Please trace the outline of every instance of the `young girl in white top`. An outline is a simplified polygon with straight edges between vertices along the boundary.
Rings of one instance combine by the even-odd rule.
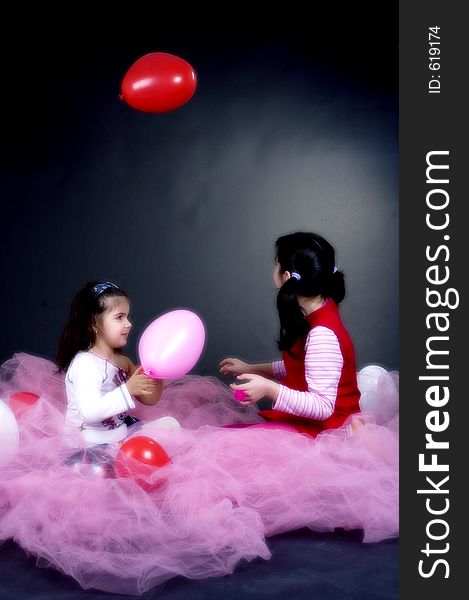
[[[159,402],[164,388],[164,381],[150,378],[124,354],[123,349],[127,342],[132,325],[129,320],[130,304],[127,294],[115,284],[110,282],[89,281],[80,289],[72,300],[69,320],[62,333],[56,360],[59,372],[65,372],[65,382],[67,399],[66,430],[75,429],[79,430],[86,446],[119,442],[128,436],[128,426],[137,420],[126,413],[135,408],[138,402],[152,406]],[[165,428],[180,428],[178,421],[171,417],[164,417],[152,422],[152,429]]]

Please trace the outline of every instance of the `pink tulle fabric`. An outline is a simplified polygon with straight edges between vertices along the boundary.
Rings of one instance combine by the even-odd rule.
[[[76,459],[79,440],[64,439],[63,426],[66,401],[63,377],[55,374],[55,364],[45,359],[18,352],[0,368],[0,398],[6,402],[16,390],[39,393],[40,399],[18,417],[20,440],[17,456],[7,465],[0,468],[0,540],[12,539],[38,558],[38,564],[53,567],[76,579],[83,588],[94,588],[116,593],[137,595],[177,575],[198,579],[232,573],[240,559],[270,558],[266,537],[305,526],[318,531],[331,531],[335,528],[363,529],[363,542],[374,542],[398,536],[398,414],[382,426],[374,423],[371,415],[357,415],[340,429],[327,431],[316,438],[286,430],[257,427],[227,428],[223,425],[263,422],[253,406],[245,408],[233,399],[231,389],[214,377],[187,376],[168,384],[157,407],[141,407],[131,413],[146,422],[170,414],[182,423],[181,431],[156,431],[154,437],[170,456],[173,463],[149,475],[150,491],[144,489],[132,479],[116,477],[112,467],[119,446],[108,446],[89,451],[87,468]],[[138,435],[138,426],[129,428],[129,436]]]

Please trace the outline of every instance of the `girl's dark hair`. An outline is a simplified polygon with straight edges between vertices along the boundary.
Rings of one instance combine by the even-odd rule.
[[[328,241],[314,233],[298,232],[278,238],[275,243],[276,259],[282,272],[298,273],[301,278],[292,277],[286,281],[278,291],[277,304],[280,322],[280,335],[278,341],[278,346],[281,351],[285,350],[290,351],[297,339],[308,334],[310,327],[305,315],[297,300],[298,295],[308,297],[320,295],[326,298],[332,298],[337,305],[345,298],[344,276],[342,272],[335,270],[335,250]]]
[[[62,332],[56,357],[57,373],[66,371],[76,353],[89,348],[95,343],[96,339],[94,328],[97,316],[109,308],[111,298],[128,298],[127,294],[118,287],[106,286],[104,281],[92,280],[83,285],[73,298],[71,305],[69,319]],[[115,350],[119,352],[120,348]]]

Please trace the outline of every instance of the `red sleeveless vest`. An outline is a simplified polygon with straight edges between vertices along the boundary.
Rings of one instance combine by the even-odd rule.
[[[297,430],[315,436],[322,430],[340,427],[351,414],[360,412],[359,402],[360,394],[357,383],[355,351],[350,337],[341,320],[337,304],[329,297],[322,307],[306,316],[311,328],[322,326],[332,330],[337,336],[343,359],[343,366],[338,386],[337,397],[333,414],[323,421],[299,417],[275,410],[262,410],[258,413],[267,420],[287,422],[295,426]],[[293,356],[287,351],[282,352],[287,374],[285,379],[281,383],[292,389],[303,391],[308,391],[305,375],[305,347],[306,337],[301,337],[294,345],[291,350]]]

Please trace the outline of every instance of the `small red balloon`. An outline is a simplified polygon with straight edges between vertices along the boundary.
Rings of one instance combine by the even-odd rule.
[[[159,52],[153,52],[145,55],[139,59],[129,68],[122,81],[120,98],[132,107],[143,112],[158,113],[167,112],[178,108],[190,100],[195,91],[197,83],[196,75],[191,65],[183,59],[171,54]]]
[[[32,392],[23,391],[21,392],[17,392],[13,394],[9,397],[8,403],[10,408],[13,412],[17,418],[19,418],[28,411],[33,404],[39,399],[39,395]]]
[[[164,467],[172,462],[165,450],[152,438],[145,436],[135,436],[125,441],[120,448],[116,457],[115,466],[117,475],[121,477],[134,479],[139,486],[148,491],[162,484],[164,480],[159,478],[153,485],[149,481],[152,474],[156,469]]]

